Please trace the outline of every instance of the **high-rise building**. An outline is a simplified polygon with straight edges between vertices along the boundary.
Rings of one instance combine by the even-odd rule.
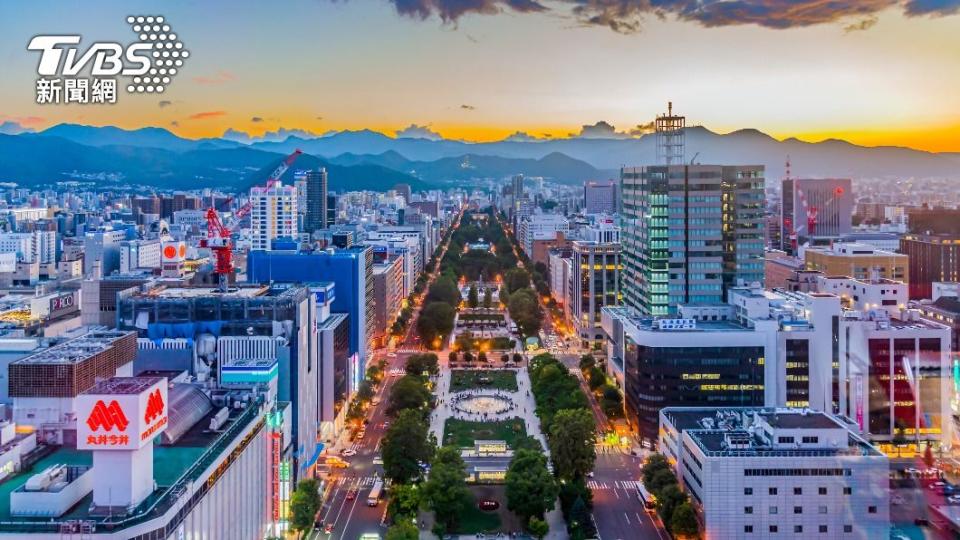
[[[702,520],[704,537],[714,539],[773,538],[788,535],[798,538],[848,538],[862,540],[888,538],[890,529],[889,458],[855,432],[843,419],[826,413],[800,408],[732,408],[712,407],[669,407],[661,410],[660,446]]]
[[[900,252],[909,258],[908,282],[910,286],[910,299],[928,299],[932,297],[933,282],[955,282],[960,281],[960,234],[945,234],[909,233],[900,238]]]
[[[806,269],[819,271],[829,276],[844,276],[861,280],[873,279],[875,277],[900,281],[909,282],[909,259],[907,255],[883,251],[875,248],[871,245],[858,243],[844,243],[838,242],[828,247],[804,249],[803,257]]]
[[[326,197],[326,228],[336,224],[338,211],[338,205],[337,196],[329,192]]]
[[[403,258],[399,256],[387,257],[384,262],[375,264],[373,272],[374,280],[374,294],[377,299],[376,308],[376,334],[381,337],[386,337],[399,314],[404,296],[403,263]]]
[[[781,185],[780,218],[780,249],[792,254],[796,253],[799,245],[826,245],[843,235],[851,232],[853,207],[854,202],[851,179],[838,179],[834,178],[812,179],[784,178]]]
[[[673,165],[629,168],[621,169],[623,268],[624,303],[650,315],[675,314],[678,303],[722,303],[727,288],[741,282],[764,282],[764,218],[763,214],[764,179],[762,166]]]
[[[331,306],[331,312],[348,314],[350,329],[350,352],[358,354],[361,369],[360,373],[364,373],[369,347],[375,333],[377,299],[374,294],[373,261],[373,247],[356,245],[350,248],[311,252],[284,251],[251,251],[247,258],[247,279],[255,283],[311,283],[329,281],[335,282],[337,295]]]
[[[311,233],[316,230],[326,228],[330,222],[328,219],[328,177],[326,169],[322,167],[316,170],[311,170],[306,173],[306,212],[304,220],[304,224],[305,232]]]
[[[272,250],[272,242],[277,239],[295,239],[298,233],[297,218],[297,196],[295,187],[278,183],[269,188],[259,187],[252,188],[250,192],[251,204],[251,221],[252,237],[251,248],[257,250]]]
[[[576,273],[571,281],[570,299],[569,303],[571,315],[578,338],[584,347],[591,347],[602,342],[604,336],[601,326],[601,307],[619,305],[621,300],[620,282],[621,260],[621,245],[617,243],[603,243],[584,241],[575,241],[572,245],[572,254],[571,269]]]
[[[613,214],[617,212],[617,186],[615,181],[610,180],[604,181],[588,181],[584,183],[584,211],[588,214]]]

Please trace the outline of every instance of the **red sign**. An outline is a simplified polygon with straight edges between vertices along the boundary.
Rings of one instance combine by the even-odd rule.
[[[164,402],[159,388],[157,389],[149,395],[145,411],[144,418],[145,423],[150,424],[154,419],[163,414],[164,410]]]
[[[126,430],[129,422],[118,402],[114,399],[108,407],[103,400],[98,400],[92,410],[86,422],[92,431],[97,431],[101,428],[106,431],[110,431],[115,427],[121,432]]]

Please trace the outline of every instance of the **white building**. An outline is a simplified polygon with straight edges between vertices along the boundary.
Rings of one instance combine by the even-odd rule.
[[[754,538],[827,538],[880,539],[889,537],[889,459],[837,417],[807,409],[745,408],[667,408],[660,410],[660,448],[673,466],[684,491],[690,495],[706,538],[718,540]]]
[[[119,270],[122,275],[139,269],[153,269],[160,268],[161,264],[161,243],[159,239],[151,240],[133,240],[125,241],[120,243],[120,266]]]
[[[251,206],[251,249],[258,250],[270,250],[272,241],[279,238],[295,239],[298,234],[297,192],[295,186],[286,186],[278,183],[269,188],[254,187],[250,190]]]
[[[57,236],[55,231],[36,231],[32,232],[13,233],[13,232],[0,234],[0,252],[13,252],[17,254],[17,260],[21,262],[47,264],[56,262],[56,252]]]
[[[558,233],[562,233],[566,236],[569,236],[569,222],[565,216],[557,214],[549,214],[537,213],[519,221],[517,237],[527,255],[533,257],[533,240],[551,240],[556,239]]]

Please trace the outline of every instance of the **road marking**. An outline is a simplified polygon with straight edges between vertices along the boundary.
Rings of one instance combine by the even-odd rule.
[[[631,523],[629,517],[626,512],[624,512],[624,516],[626,520],[628,525]]]
[[[614,490],[614,494],[617,499],[621,498],[620,497],[617,489],[615,487]]]

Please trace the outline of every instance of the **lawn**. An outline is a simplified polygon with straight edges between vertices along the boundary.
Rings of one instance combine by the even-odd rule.
[[[450,392],[459,392],[470,389],[495,389],[513,392],[518,390],[517,380],[515,371],[510,370],[451,370]]]
[[[524,421],[520,418],[515,418],[503,421],[474,422],[453,418],[448,418],[445,423],[444,430],[444,444],[453,444],[461,448],[474,447],[474,440],[505,440],[508,446],[513,447],[517,439],[526,435]]]
[[[460,534],[474,535],[480,533],[493,533],[498,531],[501,526],[501,519],[497,512],[485,512],[477,508],[477,500],[471,500],[471,503],[460,513],[459,520],[459,525],[456,532]],[[501,508],[505,508],[505,504],[501,504]]]

